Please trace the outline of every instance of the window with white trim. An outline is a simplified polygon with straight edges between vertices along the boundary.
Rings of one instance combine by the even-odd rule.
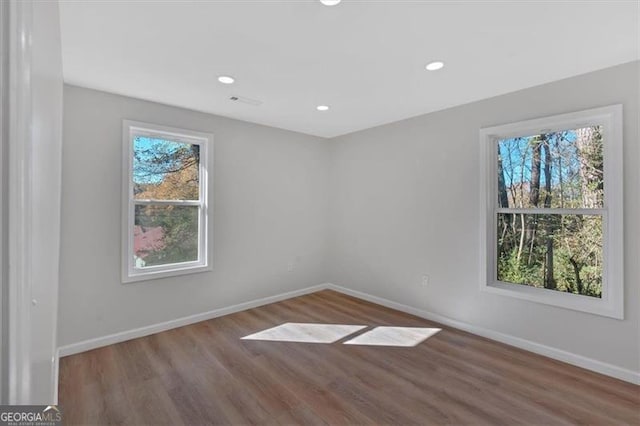
[[[212,149],[212,136],[205,133],[125,120],[123,124],[124,169],[123,190],[123,267],[122,276],[123,282],[139,281],[211,270],[210,248],[208,241],[208,189],[210,166],[209,154]]]
[[[576,310],[623,319],[623,232],[622,211],[623,207],[622,142],[622,105],[607,107],[482,129],[480,133],[482,166],[482,276],[481,290]]]

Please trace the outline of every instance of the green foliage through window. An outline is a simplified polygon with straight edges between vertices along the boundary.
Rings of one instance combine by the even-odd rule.
[[[200,195],[200,145],[148,137],[138,136],[133,138],[133,185],[134,199],[148,204],[135,204],[133,239],[135,264],[139,268],[196,261],[199,261],[199,225],[200,205],[179,205],[184,201],[198,202]],[[165,203],[153,204],[158,201]]]
[[[564,131],[499,140],[497,154],[498,206],[504,209],[497,217],[497,278],[501,281],[602,298],[603,259],[603,227],[601,214],[598,210],[604,207],[603,138],[601,126],[595,126]],[[552,209],[586,209],[594,211],[594,215],[554,213]],[[518,213],[518,209],[537,209],[537,214]]]

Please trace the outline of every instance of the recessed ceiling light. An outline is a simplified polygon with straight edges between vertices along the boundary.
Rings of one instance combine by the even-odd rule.
[[[426,69],[430,71],[435,71],[440,69],[444,67],[444,63],[440,61],[434,61],[436,62],[432,62],[427,65],[426,64]]]
[[[319,105],[315,108],[319,111],[327,111],[331,108],[329,106],[325,105]]]
[[[233,84],[235,80],[233,77],[229,76],[219,76],[218,79],[219,82],[225,84]]]
[[[342,1],[340,0],[320,0],[321,3],[326,6],[334,6],[340,3]]]

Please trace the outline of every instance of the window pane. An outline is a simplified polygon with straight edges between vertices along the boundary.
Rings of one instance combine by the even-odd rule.
[[[199,200],[199,164],[200,158],[199,145],[139,136],[133,138],[133,175],[134,195],[135,199],[174,200]]]
[[[511,214],[510,214],[498,214],[497,229],[498,254],[497,277],[499,281],[585,295],[600,298],[602,294],[603,256],[603,240],[602,217],[594,215]]]
[[[149,206],[135,205],[134,245],[134,263],[136,267],[141,268],[145,267],[194,261],[198,261],[198,246],[199,206],[161,206],[153,205]]]
[[[603,135],[601,126],[589,127],[523,137],[498,140],[498,202],[500,207],[519,208],[551,207],[556,208],[602,208],[604,191],[603,170]]]

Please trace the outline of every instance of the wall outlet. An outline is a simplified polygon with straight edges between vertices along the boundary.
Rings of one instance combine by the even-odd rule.
[[[424,287],[428,286],[429,282],[429,277],[428,275],[424,275],[422,276],[421,285]]]

